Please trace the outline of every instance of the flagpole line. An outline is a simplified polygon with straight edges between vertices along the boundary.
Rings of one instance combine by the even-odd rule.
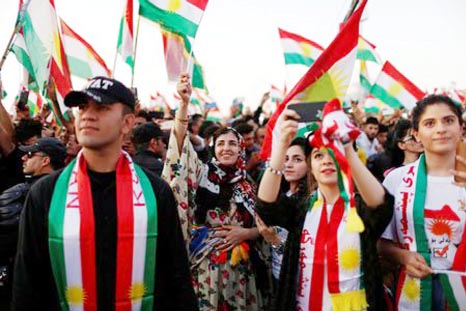
[[[196,43],[197,29],[196,31],[196,35],[193,39],[193,42],[191,46],[191,50],[189,55],[188,60],[186,71],[187,73],[191,75],[192,71],[193,63],[193,55],[194,47]],[[201,17],[198,24],[198,28],[200,26],[207,10],[207,8],[209,4],[209,2],[208,1],[204,9],[204,12]],[[192,83],[192,78],[194,77],[191,77],[191,81]]]
[[[136,28],[136,33],[134,50],[133,57],[133,64],[132,73],[131,84],[131,88],[133,88],[134,84],[134,78],[135,74],[134,74],[136,62],[137,49],[138,43],[138,38],[139,30],[141,15],[138,14],[138,20]]]

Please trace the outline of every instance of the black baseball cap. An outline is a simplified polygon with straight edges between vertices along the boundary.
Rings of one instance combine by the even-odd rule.
[[[25,153],[31,153],[42,152],[51,158],[50,160],[54,168],[59,168],[64,166],[64,162],[67,155],[66,151],[66,147],[61,141],[56,138],[50,137],[44,137],[39,139],[34,143],[30,145],[24,146],[19,146],[20,150]]]
[[[131,138],[132,142],[137,145],[149,142],[152,138],[164,138],[165,134],[159,125],[158,125],[154,123],[149,122],[142,124],[133,129],[132,135]]]
[[[85,88],[81,91],[72,91],[67,94],[64,99],[64,104],[68,107],[74,107],[82,104],[87,103],[88,99],[91,99],[100,104],[107,105],[120,102],[128,106],[134,110],[135,106],[135,98],[133,92],[122,83],[114,79],[98,76],[91,79]]]

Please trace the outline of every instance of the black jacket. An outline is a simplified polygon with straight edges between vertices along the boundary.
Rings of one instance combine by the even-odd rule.
[[[60,174],[56,173],[40,180],[32,186],[21,216],[18,249],[15,265],[15,271],[13,287],[13,298],[14,310],[43,310],[52,311],[59,310],[57,291],[52,272],[48,243],[48,213],[54,186]],[[148,177],[153,187],[157,202],[158,222],[158,230],[156,258],[154,310],[198,310],[197,301],[191,284],[187,256],[179,223],[176,201],[169,186],[158,177],[146,171]],[[98,307],[99,311],[115,310],[112,304],[115,296],[116,270],[116,234],[117,230],[116,209],[116,196],[115,173],[98,173],[89,171],[94,209],[97,276],[96,276]]]
[[[138,151],[132,158],[134,162],[142,167],[143,167],[150,171],[154,174],[158,176],[161,176],[164,164],[162,160],[154,153],[148,150],[143,150],[145,151]]]
[[[296,309],[296,296],[297,284],[296,280],[298,271],[301,235],[303,228],[306,214],[310,204],[309,199],[298,200],[294,197],[289,198],[282,194],[275,203],[267,203],[258,199],[256,205],[256,211],[267,225],[277,225],[288,230],[289,232],[285,247],[278,286],[272,305],[272,310],[290,311]],[[356,195],[356,206],[365,226],[365,230],[361,234],[362,263],[364,272],[364,281],[367,301],[369,305],[369,310],[386,310],[381,274],[376,246],[377,241],[391,220],[393,212],[393,197],[387,191],[384,203],[376,209],[367,208],[360,197]]]

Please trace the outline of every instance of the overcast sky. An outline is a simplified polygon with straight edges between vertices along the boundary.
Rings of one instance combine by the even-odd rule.
[[[210,0],[194,45],[194,50],[200,63],[204,66],[205,76],[210,93],[218,102],[223,110],[227,109],[234,97],[245,97],[246,105],[256,107],[263,93],[269,90],[271,83],[281,87],[286,81],[289,90],[307,68],[299,66],[285,66],[278,34],[277,27],[300,34],[324,46],[328,45],[334,37],[351,1],[344,0]],[[377,46],[377,50],[383,59],[388,60],[421,89],[456,87],[466,89],[466,0],[368,0],[360,33]],[[57,11],[70,27],[90,43],[104,59],[109,67],[113,68],[120,19],[126,0],[55,0]],[[160,33],[153,23],[141,19],[135,71],[135,82],[142,100],[146,101],[151,93],[161,91],[171,100],[174,86],[167,82]],[[18,0],[2,0],[0,6],[0,48],[2,53],[12,32],[18,8]],[[9,95],[5,101],[7,105],[12,101],[21,81],[21,67],[10,53],[2,71],[2,79]],[[129,71],[122,62],[117,62],[116,78],[130,84]],[[84,81],[74,79],[74,88],[80,89]]]

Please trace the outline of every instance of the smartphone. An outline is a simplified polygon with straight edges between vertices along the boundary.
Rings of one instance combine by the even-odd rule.
[[[459,141],[456,151],[456,154],[462,156],[465,160],[466,158],[466,141],[462,140]],[[455,170],[457,171],[466,172],[466,165],[465,165],[461,162],[457,160],[455,160]],[[457,182],[461,182],[466,183],[466,178],[461,178],[457,176],[455,176],[454,179]]]
[[[19,100],[17,105],[19,110],[24,111],[27,109],[27,104],[28,100],[29,92],[28,90],[22,90],[20,94]]]
[[[324,105],[327,103],[325,102],[305,102],[300,103],[294,103],[288,104],[287,108],[293,110],[294,110],[298,113],[300,117],[299,122],[302,123],[308,123],[318,121],[320,121],[322,117],[321,117]]]

